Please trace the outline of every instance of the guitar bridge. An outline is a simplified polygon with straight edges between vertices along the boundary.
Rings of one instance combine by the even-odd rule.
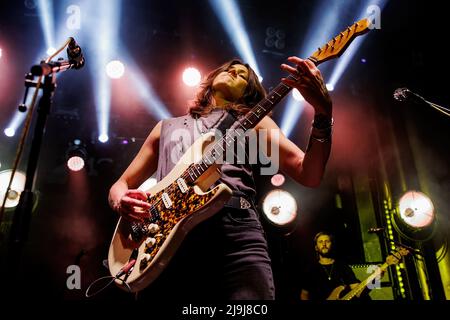
[[[131,224],[131,236],[132,238],[135,242],[139,242],[148,232],[147,228],[144,224],[135,222]]]

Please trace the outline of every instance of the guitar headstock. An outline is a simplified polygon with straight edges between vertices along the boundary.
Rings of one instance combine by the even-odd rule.
[[[367,19],[363,19],[350,26],[335,37],[322,47],[317,49],[309,59],[313,61],[317,65],[323,62],[340,56],[357,36],[364,34],[370,30],[370,21]]]
[[[401,259],[403,257],[409,254],[409,250],[403,247],[399,247],[401,248],[398,248],[390,255],[386,258],[386,263],[389,265],[393,265],[398,263]]]

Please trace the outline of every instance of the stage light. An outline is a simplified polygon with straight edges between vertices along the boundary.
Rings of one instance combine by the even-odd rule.
[[[1,59],[3,52],[2,54],[2,49],[0,47],[0,57]]]
[[[269,192],[264,198],[262,206],[263,208],[263,212],[268,221],[274,225],[278,227],[284,227],[293,225],[296,219],[297,215],[297,204],[293,196],[288,192],[280,189],[276,189]]]
[[[195,68],[190,67],[186,69],[185,69],[182,76],[183,82],[187,85],[191,87],[197,86],[200,83],[201,79],[201,75],[199,71]]]
[[[125,68],[122,62],[118,60],[112,60],[114,61],[110,61],[106,66],[106,72],[109,77],[113,79],[118,79],[122,77],[125,71]]]
[[[279,187],[284,184],[285,180],[285,179],[284,175],[278,173],[273,176],[272,175],[271,182],[273,186]]]
[[[109,140],[109,136],[106,134],[103,134],[99,135],[98,139],[101,143],[105,143]]]
[[[87,160],[87,152],[83,144],[75,145],[77,144],[71,144],[66,153],[67,165],[68,168],[72,171],[79,171],[83,169]]]
[[[334,90],[334,85],[331,83],[327,83],[326,86],[327,90],[331,92],[332,91]]]
[[[48,48],[46,52],[48,56],[49,56],[53,55],[56,51],[56,49],[52,47],[51,47],[49,48]]]
[[[26,175],[20,171],[16,171],[9,191],[6,199],[5,208],[11,208],[16,207],[19,202],[20,196],[25,187]],[[2,204],[6,191],[12,174],[12,170],[5,170],[0,172],[0,200]]]
[[[301,94],[298,89],[293,89],[292,91],[292,95],[295,100],[298,101],[303,101],[305,100],[303,96]]]
[[[435,218],[435,213],[433,204],[430,198],[421,192],[417,191],[408,191],[400,198],[397,209],[394,213],[394,226],[397,231],[406,238],[418,241],[423,241],[429,239],[434,230]]]
[[[9,127],[5,129],[4,130],[4,134],[9,137],[13,137],[15,134],[15,130],[13,128]]]
[[[85,164],[85,162],[83,158],[78,156],[72,156],[67,160],[67,164],[68,168],[72,171],[79,171],[83,169]]]

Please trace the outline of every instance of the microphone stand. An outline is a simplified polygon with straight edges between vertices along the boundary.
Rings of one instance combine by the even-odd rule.
[[[29,87],[37,87],[39,81],[33,81],[31,76],[44,76],[44,81],[40,88],[44,91],[39,101],[37,111],[37,118],[32,137],[31,147],[28,160],[26,172],[26,180],[24,189],[20,197],[19,202],[15,210],[10,231],[8,252],[6,264],[9,276],[7,277],[12,285],[18,282],[14,280],[19,274],[21,259],[23,248],[27,240],[35,195],[33,191],[35,180],[37,166],[47,119],[51,109],[52,101],[56,86],[56,73],[73,68],[75,64],[66,61],[48,62],[44,62],[31,68],[31,74],[27,74],[25,83],[26,89],[25,96]]]

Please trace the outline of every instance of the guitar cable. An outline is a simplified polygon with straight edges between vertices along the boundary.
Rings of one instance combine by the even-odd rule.
[[[131,294],[132,291],[126,280],[129,274],[133,271],[136,260],[133,256],[137,250],[135,249],[132,254],[132,257],[127,264],[124,265],[115,276],[110,276],[112,275],[102,277],[97,279],[90,284],[86,290],[85,295],[88,298],[92,297],[96,295],[104,290],[117,280],[123,281],[122,283]],[[97,290],[92,293],[89,292],[94,285],[107,279],[111,279],[103,286],[102,286]],[[124,275],[126,276],[122,279],[119,278]]]

